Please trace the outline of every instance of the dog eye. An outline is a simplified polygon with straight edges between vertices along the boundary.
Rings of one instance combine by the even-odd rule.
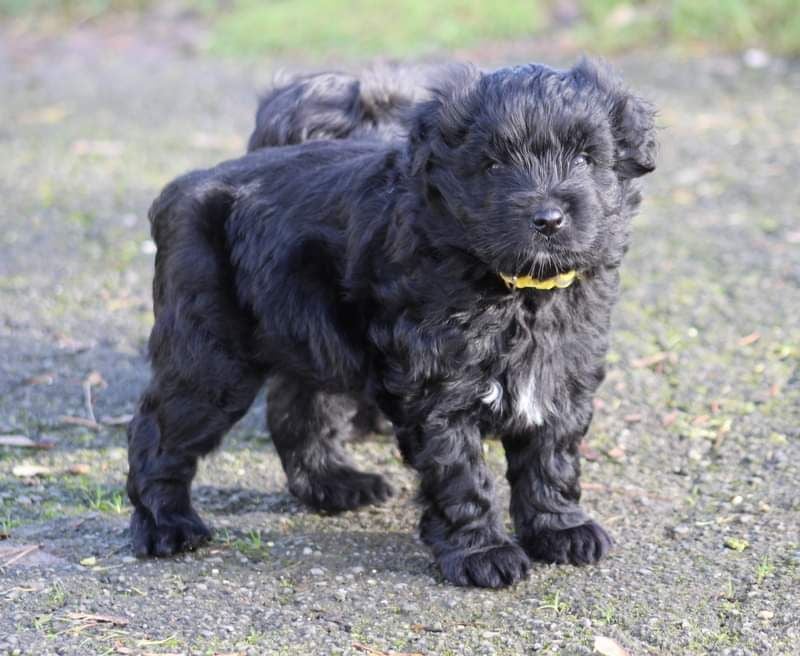
[[[490,173],[496,173],[501,169],[503,165],[496,161],[492,161],[486,164],[486,171]]]
[[[591,162],[591,158],[585,153],[581,153],[573,158],[571,165],[574,168],[578,168],[588,166]]]

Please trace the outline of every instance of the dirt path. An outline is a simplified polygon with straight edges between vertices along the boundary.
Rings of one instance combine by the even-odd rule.
[[[0,43],[0,433],[55,440],[51,450],[0,449],[0,654],[177,653],[376,654],[387,653],[454,654],[591,653],[595,636],[612,637],[634,654],[792,654],[800,640],[800,368],[800,130],[797,125],[800,67],[781,62],[752,71],[735,59],[679,60],[650,55],[619,61],[630,82],[660,105],[663,144],[660,171],[652,178],[624,272],[625,293],[618,309],[610,375],[602,390],[587,449],[585,505],[613,530],[619,546],[602,566],[582,569],[537,566],[528,581],[507,592],[464,590],[444,585],[414,534],[413,479],[389,442],[369,442],[355,447],[365,465],[387,470],[401,494],[388,506],[328,519],[311,514],[288,497],[279,463],[263,427],[263,407],[256,407],[199,475],[196,499],[217,532],[214,544],[192,555],[161,562],[136,562],[128,552],[124,430],[111,421],[130,412],[147,375],[142,353],[151,319],[149,289],[153,257],[144,214],[159,186],[190,167],[206,165],[242,152],[259,88],[271,77],[269,67],[223,64],[125,41],[101,49],[76,37],[68,45],[22,50]],[[98,427],[68,424],[63,416],[88,418],[88,387]],[[489,457],[502,476],[500,446],[489,442]],[[515,60],[547,58],[521,49]],[[43,473],[15,469],[29,464],[49,468]]]

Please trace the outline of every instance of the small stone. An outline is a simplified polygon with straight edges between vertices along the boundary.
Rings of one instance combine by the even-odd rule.
[[[21,496],[17,497],[16,501],[18,505],[27,507],[32,505],[32,501],[30,497],[23,495],[19,495]]]
[[[773,618],[774,616],[774,612],[767,610],[763,610],[758,613],[758,617],[763,620],[769,620]]]
[[[335,591],[333,595],[335,599],[342,602],[346,600],[347,596],[347,591],[344,589],[339,588]]]
[[[754,69],[762,69],[768,66],[770,62],[770,57],[768,53],[763,50],[755,48],[751,48],[746,50],[743,56],[744,64],[748,67]]]
[[[304,547],[302,551],[302,554],[306,556],[312,555],[313,551],[310,547]]]
[[[672,527],[672,533],[676,536],[683,537],[689,534],[691,530],[689,526],[684,524],[680,524]]]
[[[324,569],[318,567],[314,567],[309,570],[309,574],[313,576],[323,576],[325,573]]]
[[[351,572],[356,575],[364,573],[365,569],[365,568],[361,566],[351,567]]]

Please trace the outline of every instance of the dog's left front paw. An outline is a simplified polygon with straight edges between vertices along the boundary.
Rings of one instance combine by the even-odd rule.
[[[440,568],[445,578],[455,585],[494,588],[506,587],[519,581],[527,575],[530,565],[529,559],[521,548],[511,542],[489,546],[479,551],[470,552],[458,551],[449,553],[438,559]]]
[[[543,529],[527,535],[521,536],[520,540],[525,550],[532,559],[549,563],[583,565],[596,563],[606,555],[613,545],[613,540],[603,527],[590,520],[581,525],[565,529]]]

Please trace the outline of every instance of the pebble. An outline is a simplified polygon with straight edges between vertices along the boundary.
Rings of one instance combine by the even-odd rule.
[[[313,551],[312,549],[308,547],[304,547],[302,551],[302,554],[306,556],[312,555]]]
[[[763,50],[756,48],[751,48],[746,50],[743,56],[743,62],[748,68],[755,69],[762,69],[768,66],[771,60],[769,54]]]
[[[347,597],[347,591],[344,589],[339,588],[335,591],[333,595],[336,600],[341,601],[345,601]]]
[[[309,574],[313,576],[322,576],[325,574],[325,570],[321,568],[317,567],[316,567],[309,569]]]
[[[763,610],[758,613],[758,617],[761,619],[766,620],[772,619],[774,616],[774,612],[767,610]]]

